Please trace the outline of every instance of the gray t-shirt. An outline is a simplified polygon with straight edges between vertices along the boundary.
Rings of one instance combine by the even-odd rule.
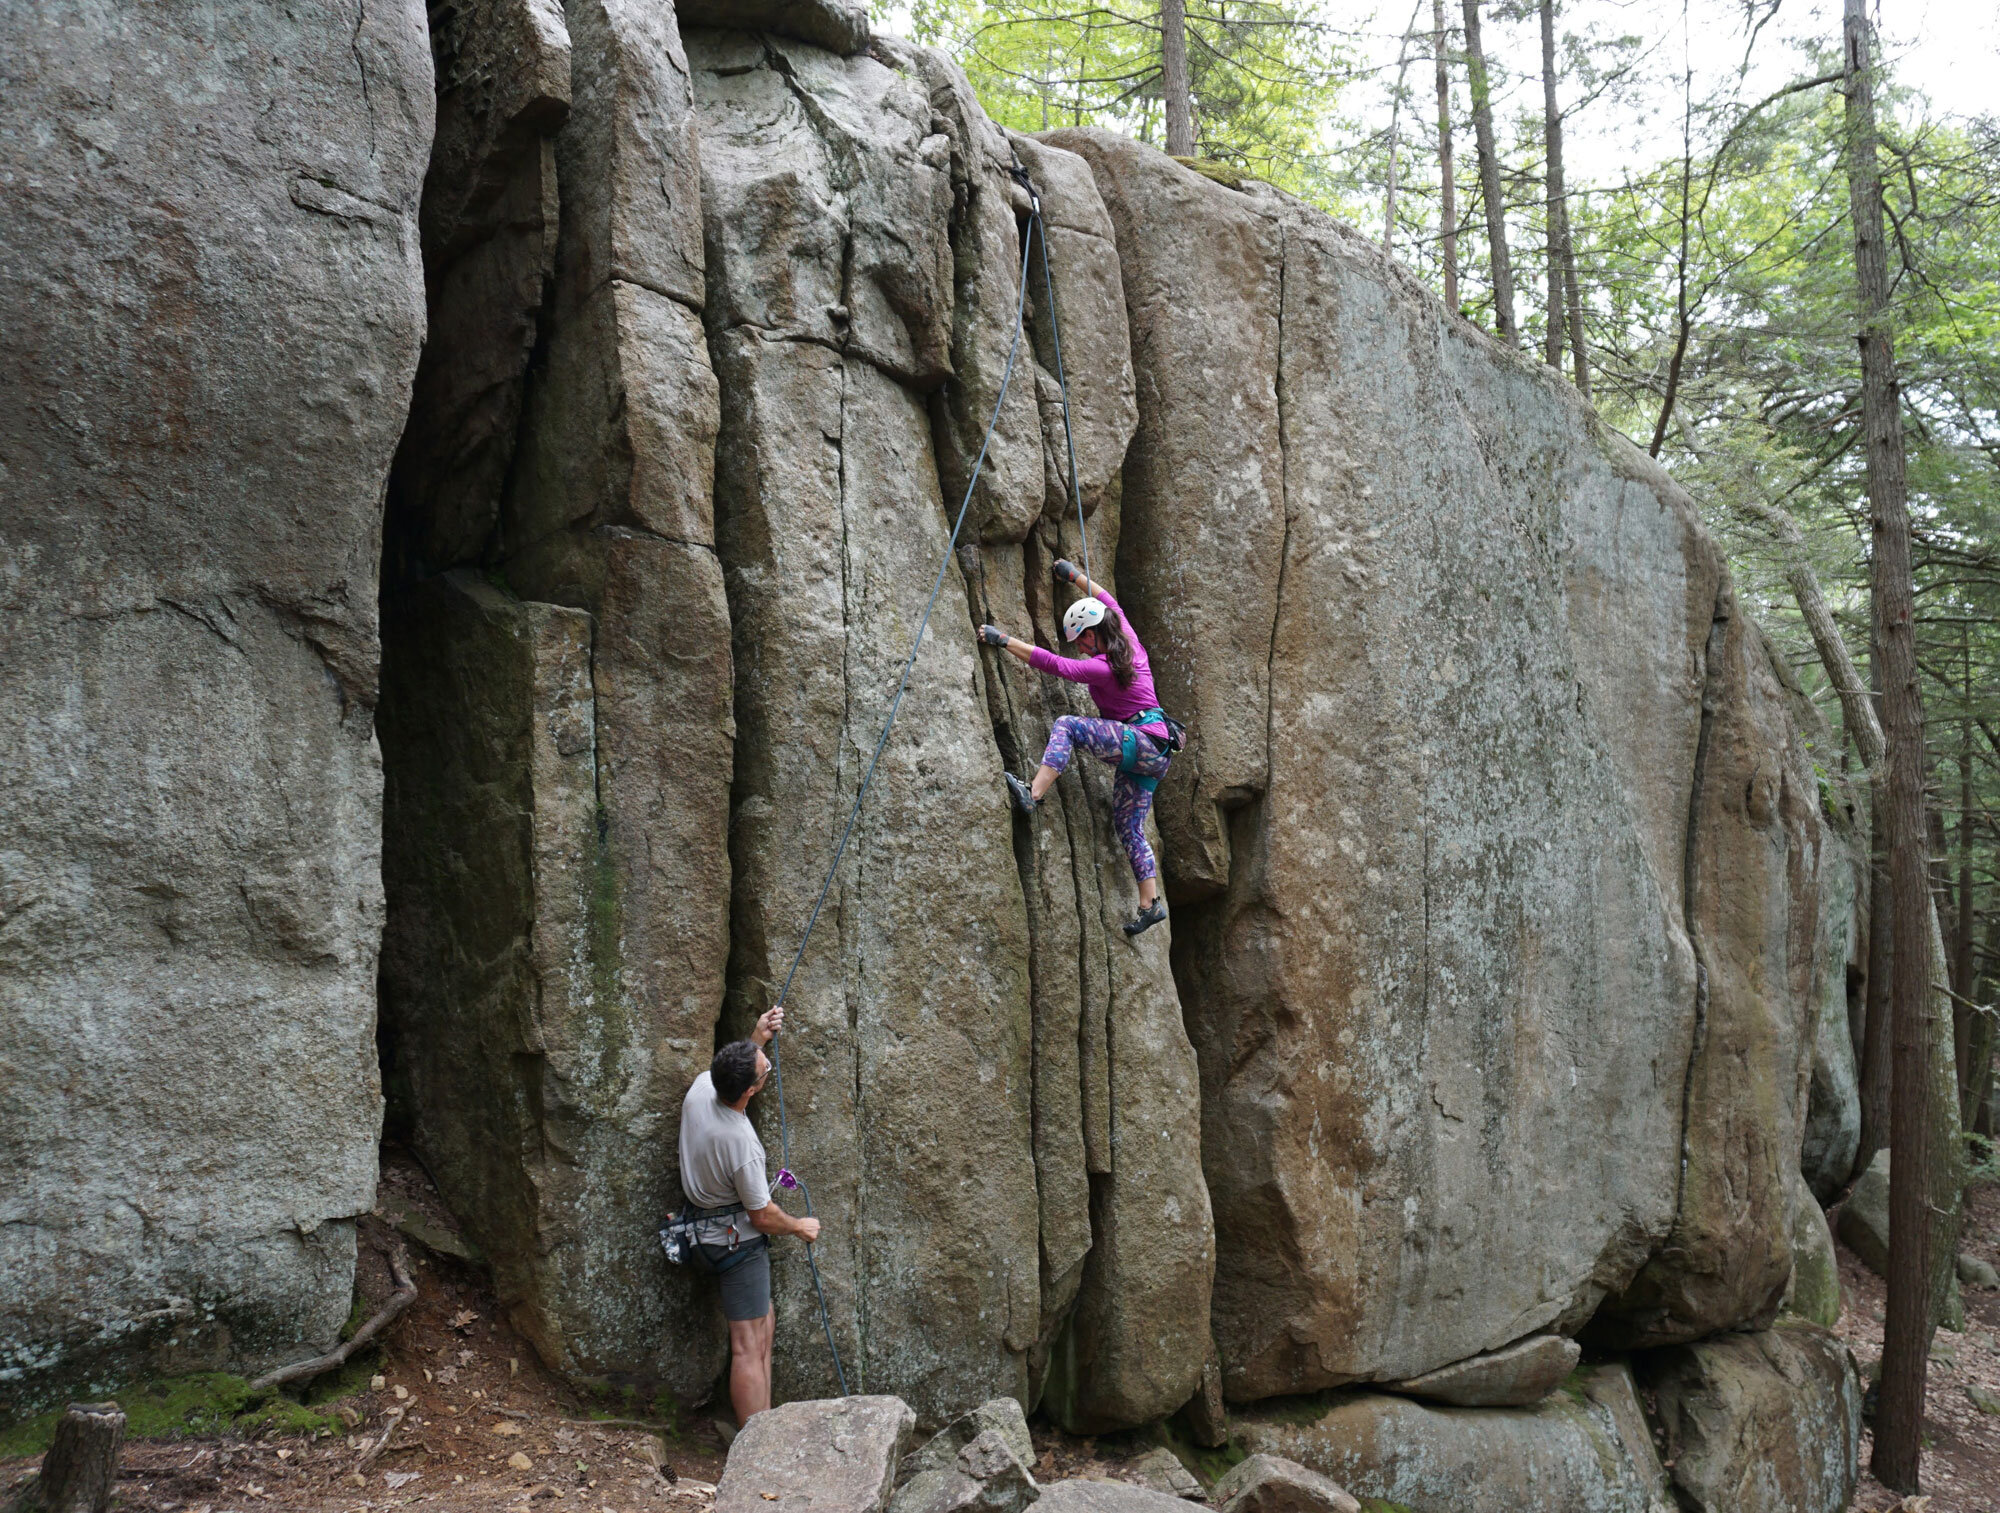
[[[682,1189],[689,1203],[700,1208],[721,1208],[739,1204],[748,1212],[770,1204],[765,1152],[747,1115],[719,1102],[709,1072],[703,1072],[692,1084],[683,1102],[679,1140],[679,1163]],[[743,1214],[704,1223],[696,1237],[706,1244],[727,1245],[733,1238],[742,1243],[757,1234]]]

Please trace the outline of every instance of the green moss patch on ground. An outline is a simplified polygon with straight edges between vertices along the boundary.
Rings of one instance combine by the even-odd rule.
[[[125,1413],[127,1439],[167,1439],[227,1433],[248,1436],[265,1434],[308,1435],[345,1432],[336,1405],[368,1387],[374,1355],[365,1351],[338,1371],[321,1377],[299,1400],[275,1388],[253,1393],[246,1379],[226,1373],[201,1373],[134,1384],[109,1396]],[[38,1455],[50,1445],[62,1410],[53,1410],[0,1431],[0,1459]]]

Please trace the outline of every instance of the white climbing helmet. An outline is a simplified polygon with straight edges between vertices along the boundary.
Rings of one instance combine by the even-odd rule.
[[[1106,608],[1102,601],[1094,597],[1085,597],[1072,604],[1065,613],[1063,620],[1063,633],[1066,641],[1074,642],[1084,630],[1099,625],[1105,618]]]

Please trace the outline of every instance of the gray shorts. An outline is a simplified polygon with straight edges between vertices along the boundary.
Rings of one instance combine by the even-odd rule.
[[[771,1282],[768,1237],[758,1235],[732,1252],[723,1247],[702,1245],[701,1251],[712,1271],[717,1271],[725,1317],[731,1321],[749,1321],[764,1318],[771,1310]]]

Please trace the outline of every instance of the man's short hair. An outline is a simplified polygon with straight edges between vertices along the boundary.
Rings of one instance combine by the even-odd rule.
[[[758,1047],[750,1040],[739,1040],[724,1045],[714,1054],[710,1070],[712,1082],[718,1101],[732,1105],[751,1088],[758,1078]]]

